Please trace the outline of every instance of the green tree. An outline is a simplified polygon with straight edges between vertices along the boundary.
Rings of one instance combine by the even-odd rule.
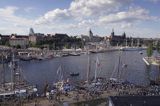
[[[153,43],[149,43],[147,50],[147,56],[150,57],[152,56],[153,52]]]
[[[10,46],[9,41],[6,41],[5,44],[5,46]]]
[[[22,47],[20,45],[16,45],[16,48],[19,49]]]
[[[156,50],[160,53],[160,41],[158,41],[156,46]]]

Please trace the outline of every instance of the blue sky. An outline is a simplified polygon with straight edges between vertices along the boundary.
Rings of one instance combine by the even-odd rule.
[[[46,33],[44,34],[50,33],[54,34],[55,33],[66,33],[70,35],[75,35],[88,34],[88,29],[89,31],[90,27],[95,35],[104,36],[109,36],[111,32],[112,28],[114,28],[116,34],[121,34],[126,31],[127,36],[142,37],[160,37],[160,15],[158,11],[160,8],[160,0],[0,0],[0,18],[1,16],[0,25],[0,34],[10,34],[14,33],[21,34],[29,34],[29,28],[32,26],[35,32]]]

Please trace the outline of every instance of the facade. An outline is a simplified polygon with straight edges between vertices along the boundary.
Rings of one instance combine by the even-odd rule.
[[[92,31],[91,30],[90,28],[88,36],[86,35],[81,35],[81,38],[83,42],[99,42],[103,40],[103,38],[98,36],[94,36]]]
[[[44,34],[40,33],[35,33],[33,29],[34,28],[30,28],[29,33],[29,39],[28,37],[29,41],[30,42],[34,44],[40,43],[44,40],[43,37],[44,39]]]
[[[30,42],[35,44],[40,43],[42,43],[40,42],[44,40],[43,37],[44,39],[44,34],[38,33],[33,34],[35,35],[29,35],[29,40]]]
[[[37,37],[34,35],[29,35],[29,42],[36,44],[37,40]]]
[[[9,42],[10,46],[14,47],[19,46],[22,48],[24,48],[28,47],[29,43],[29,40],[28,39],[23,37],[24,38],[17,38],[16,36],[12,36],[9,40]]]
[[[121,35],[115,35],[114,30],[112,30],[112,32],[110,36],[110,44],[114,46],[119,45],[124,45],[126,41],[126,36],[125,32]]]

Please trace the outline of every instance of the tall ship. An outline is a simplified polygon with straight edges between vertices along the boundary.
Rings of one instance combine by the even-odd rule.
[[[3,65],[3,69],[1,70],[1,74],[0,78],[1,77],[0,81],[1,79],[0,86],[0,99],[4,99],[2,100],[9,99],[15,99],[16,97],[20,97],[27,98],[27,96],[32,96],[36,94],[37,93],[37,89],[36,86],[30,85],[24,78],[22,74],[22,71],[19,65],[19,60],[14,58],[16,57],[14,55],[13,53],[12,58],[12,59],[9,65],[9,66],[11,73],[10,80],[8,83],[5,79],[5,75],[6,77],[5,73],[4,64]]]
[[[145,47],[139,47],[140,43],[139,39],[137,42],[137,46],[133,46],[133,40],[132,38],[131,46],[128,46],[127,41],[126,39],[126,46],[121,48],[121,50],[126,51],[138,51],[145,50],[147,48]]]

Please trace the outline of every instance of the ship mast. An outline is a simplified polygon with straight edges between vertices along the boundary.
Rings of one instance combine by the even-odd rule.
[[[90,64],[90,55],[88,55],[88,63],[87,76],[87,83],[89,83],[89,76],[91,67]]]
[[[118,67],[117,78],[119,82],[120,76],[120,67],[121,57],[119,52],[119,58],[118,63]]]
[[[0,78],[1,84],[2,85],[0,86],[5,87],[5,74],[4,61],[4,53],[3,51],[1,55],[2,61],[2,70],[0,72],[1,77],[0,75],[1,80]]]
[[[11,68],[11,76],[12,90],[16,89],[21,87],[21,85],[25,85],[23,78],[22,80],[21,72],[20,68],[18,64],[20,64],[17,62],[19,61],[15,59],[14,51],[12,55]]]
[[[96,62],[95,75],[95,82],[97,79],[97,74],[98,68],[100,64],[99,62],[99,58],[97,56]]]

